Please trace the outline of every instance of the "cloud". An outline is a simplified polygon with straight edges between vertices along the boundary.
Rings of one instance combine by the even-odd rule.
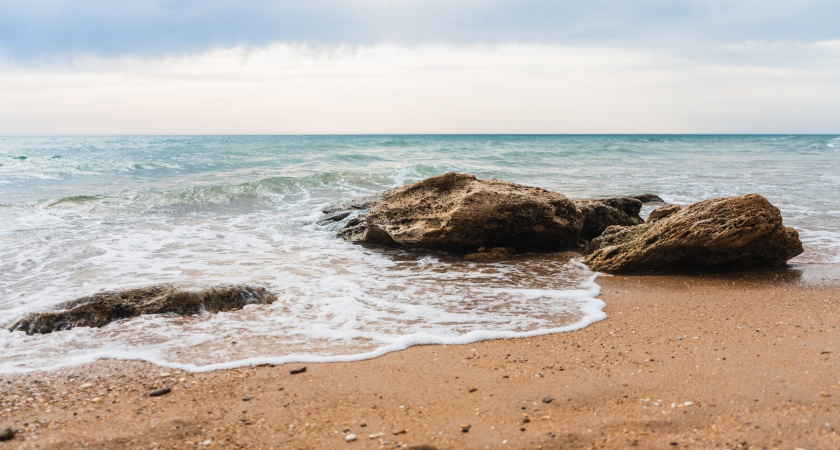
[[[114,55],[178,55],[200,53],[216,48],[263,46],[278,42],[328,45],[425,44],[469,45],[506,43],[691,48],[705,43],[753,41],[824,41],[840,38],[835,18],[840,17],[840,2],[833,0],[633,0],[393,0],[239,0],[140,0],[122,3],[109,0],[0,0],[0,47],[6,55],[20,60],[45,59],[79,54]]]
[[[262,47],[215,49],[200,54],[164,57],[80,57],[56,66],[0,65],[0,134],[252,134],[369,133],[831,133],[840,121],[840,63],[835,42],[789,46],[766,44],[770,51],[787,53],[814,52],[833,64],[756,66],[747,64],[714,64],[658,50],[531,44],[456,46],[438,44],[402,45],[313,46],[301,44],[273,44]]]

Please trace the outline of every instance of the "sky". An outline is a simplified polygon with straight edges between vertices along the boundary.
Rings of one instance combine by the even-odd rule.
[[[263,134],[380,133],[840,133],[840,3],[836,0],[447,0],[135,0],[129,3],[99,0],[0,0],[0,134]]]

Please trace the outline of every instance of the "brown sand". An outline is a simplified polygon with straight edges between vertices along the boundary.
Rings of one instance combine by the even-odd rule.
[[[599,278],[609,318],[578,332],[533,338],[482,342],[464,346],[421,346],[359,363],[308,364],[305,374],[289,374],[299,364],[191,374],[137,362],[107,361],[60,371],[0,377],[0,428],[10,427],[18,433],[13,441],[0,443],[0,448],[151,448],[393,448],[425,444],[442,449],[491,448],[840,448],[840,286],[835,277],[822,284],[803,283],[797,271],[731,276],[647,276]],[[171,386],[171,394],[149,398],[150,390]],[[348,433],[357,435],[355,442],[345,442]]]

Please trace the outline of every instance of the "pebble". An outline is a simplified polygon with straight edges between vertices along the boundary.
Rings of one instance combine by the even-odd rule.
[[[345,436],[345,440],[348,442],[351,442],[356,440],[357,438],[358,437],[354,434],[349,434]]]
[[[302,367],[290,370],[290,374],[294,375],[296,374],[305,373],[307,370],[306,366],[304,366]]]
[[[9,428],[2,428],[4,429],[0,429],[0,441],[5,441],[13,439],[15,434],[13,430]]]
[[[168,387],[164,387],[166,388],[163,388],[151,391],[149,394],[150,397],[155,397],[164,395],[169,394],[172,390]]]
[[[407,430],[405,429],[401,429],[396,431],[395,432],[394,430],[393,435],[397,435],[406,434],[407,432]]]
[[[253,399],[255,397],[251,396],[246,396],[242,398],[242,401],[249,401]]]
[[[376,439],[384,435],[382,434],[384,433],[380,432],[378,433],[374,433],[369,435],[368,437],[371,439]]]
[[[80,386],[80,388],[84,389],[85,388],[89,388],[93,386],[93,384],[91,383],[85,383]]]
[[[101,402],[101,398],[97,397],[91,400],[92,403],[99,403]]]
[[[546,403],[547,404],[552,402],[553,400],[553,398],[549,396],[547,396],[542,399],[542,403]]]
[[[412,445],[408,447],[408,450],[437,450],[437,447],[429,444],[420,444],[418,445]]]
[[[463,433],[466,433],[470,431],[471,427],[471,425],[469,424],[464,424],[466,425],[461,425],[461,427],[460,428]]]
[[[694,403],[690,401],[685,401],[683,405],[687,407],[693,406]]]

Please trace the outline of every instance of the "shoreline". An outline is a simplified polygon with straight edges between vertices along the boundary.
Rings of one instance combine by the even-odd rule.
[[[135,361],[109,360],[51,371],[0,376],[0,428],[9,427],[18,432],[14,441],[0,443],[1,448],[65,448],[87,443],[94,448],[226,448],[238,443],[255,448],[392,448],[424,444],[442,448],[557,448],[744,447],[825,448],[839,446],[840,388],[840,338],[840,277],[832,265],[796,265],[784,271],[752,271],[733,274],[605,276],[597,279],[608,318],[574,332],[522,338],[481,341],[464,345],[421,345],[356,362],[290,364],[192,373]],[[150,390],[170,386],[171,394],[149,398]],[[308,371],[293,376],[289,371],[305,365]],[[355,441],[345,442],[348,433],[357,435]]]

